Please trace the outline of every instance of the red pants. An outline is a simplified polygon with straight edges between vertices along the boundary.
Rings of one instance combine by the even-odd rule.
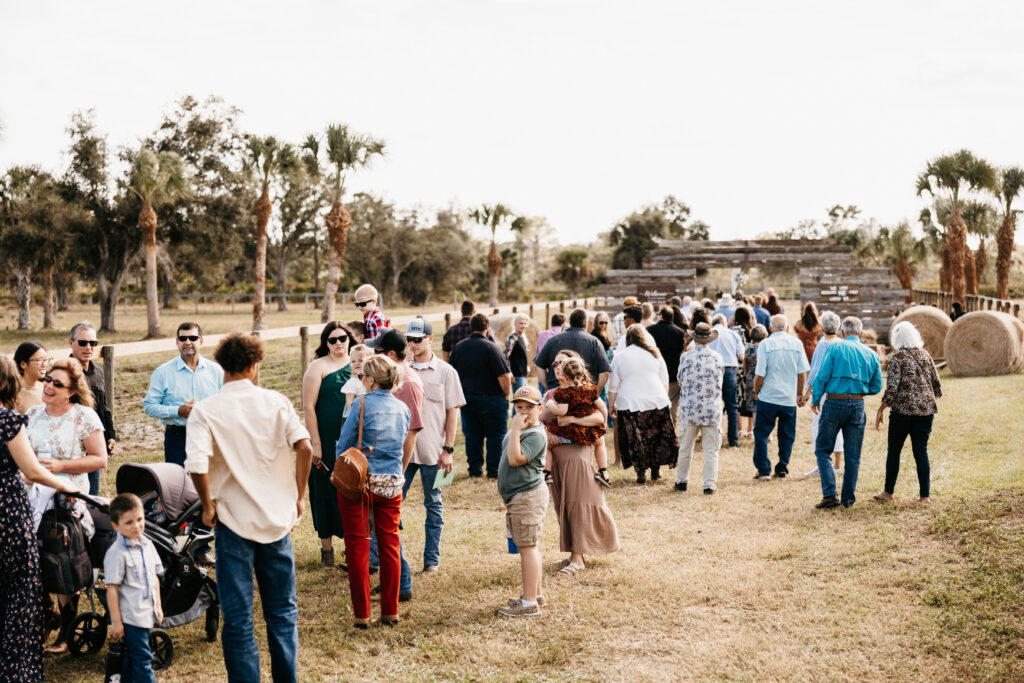
[[[370,613],[369,537],[365,534],[369,524],[366,512],[371,511],[377,540],[380,563],[381,611],[382,616],[397,616],[400,580],[399,525],[402,495],[387,499],[368,493],[369,502],[349,502],[339,492],[338,497],[343,525],[350,590],[355,619],[369,619]]]

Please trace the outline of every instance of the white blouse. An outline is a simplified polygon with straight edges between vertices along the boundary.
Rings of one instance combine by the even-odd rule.
[[[616,394],[615,410],[640,411],[655,410],[669,406],[670,402],[667,391],[668,375],[664,359],[660,357],[656,358],[644,348],[633,345],[616,354],[612,362],[608,391]]]
[[[103,427],[100,418],[93,409],[75,403],[64,415],[55,417],[46,414],[46,404],[40,404],[29,409],[27,413],[28,422],[27,433],[32,446],[37,455],[60,460],[73,460],[87,455],[84,441],[96,431],[102,431]],[[57,475],[69,478],[79,491],[89,492],[88,473]]]

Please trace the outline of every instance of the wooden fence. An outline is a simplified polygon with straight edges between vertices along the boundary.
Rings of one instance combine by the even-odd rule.
[[[1012,301],[974,295],[968,295],[965,300],[964,307],[967,312],[986,310],[992,310],[1007,313],[1020,318],[1020,304]],[[947,314],[952,313],[953,293],[935,290],[914,289],[912,293],[915,301],[920,304],[930,305],[940,309]]]

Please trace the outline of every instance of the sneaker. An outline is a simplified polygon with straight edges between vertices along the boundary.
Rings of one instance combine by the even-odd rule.
[[[810,477],[819,478],[820,476],[820,472],[818,467],[816,466],[814,469],[806,473],[803,477],[812,478]]]
[[[840,500],[838,495],[824,496],[821,501],[814,507],[817,509],[828,509],[840,506]]]
[[[547,606],[546,598],[542,595],[538,595],[536,601],[539,607],[544,608]],[[512,608],[520,603],[522,598],[521,597],[518,599],[509,599],[508,603]]]
[[[775,472],[775,476],[780,479],[785,478],[788,474],[788,467],[781,465],[777,465]]]
[[[408,593],[400,593],[399,596],[399,602],[406,602],[411,601],[412,597],[412,593],[410,592]]]
[[[711,495],[715,493],[715,489],[711,488],[705,488],[703,491],[704,495]]]
[[[499,614],[510,617],[531,616],[538,616],[542,613],[539,604],[534,604],[530,606],[524,606],[521,600],[515,600],[513,604],[506,605],[498,608]]]
[[[787,471],[776,471],[774,475],[774,477],[779,479],[783,479],[787,477],[788,473]]]
[[[421,575],[434,575],[438,573],[439,569],[438,565],[425,565],[421,571]]]
[[[753,478],[755,480],[767,481],[771,479],[771,473],[764,473],[756,472]]]
[[[674,486],[674,490],[678,492],[685,492],[687,489],[688,482],[676,482]]]

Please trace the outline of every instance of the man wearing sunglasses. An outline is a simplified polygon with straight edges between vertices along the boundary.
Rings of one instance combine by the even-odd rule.
[[[152,373],[149,389],[143,401],[145,415],[158,419],[165,427],[164,449],[165,461],[184,466],[186,455],[186,426],[188,418],[195,403],[219,392],[223,383],[224,372],[217,363],[201,356],[199,352],[203,342],[200,326],[192,322],[183,322],[177,329],[176,340],[179,356],[161,365]]]
[[[88,321],[82,321],[72,327],[69,336],[69,343],[72,357],[80,362],[95,400],[95,409],[99,416],[104,429],[104,440],[107,445],[108,454],[112,456],[116,448],[116,437],[111,410],[105,392],[105,380],[103,368],[92,361],[97,352],[98,341],[96,327]],[[89,473],[89,495],[99,495],[100,470]]]
[[[365,342],[379,336],[383,330],[390,328],[390,322],[378,306],[378,293],[375,287],[369,284],[363,284],[354,292],[355,306],[362,312],[366,329]]]

